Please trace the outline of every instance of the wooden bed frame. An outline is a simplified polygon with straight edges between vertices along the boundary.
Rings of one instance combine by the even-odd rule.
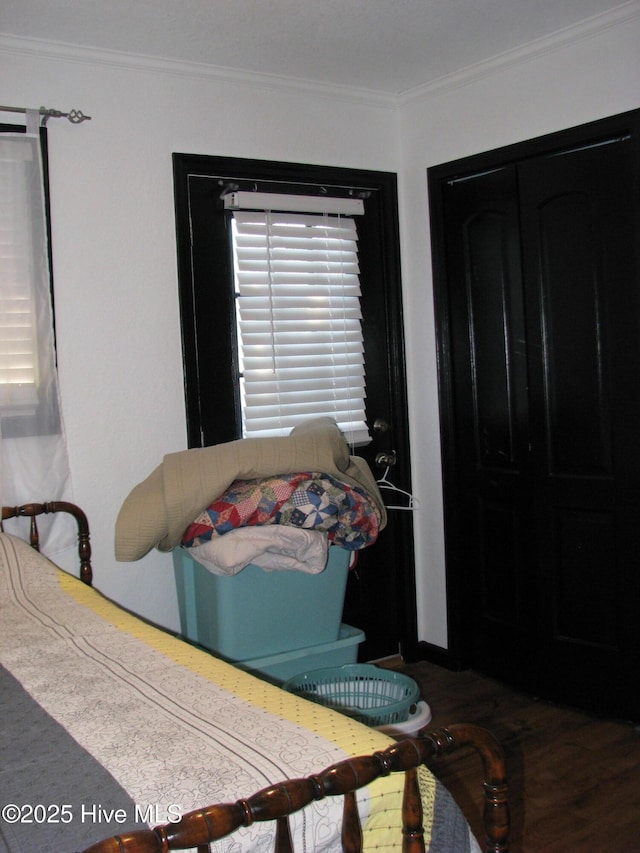
[[[425,849],[417,766],[466,746],[475,748],[482,758],[484,773],[484,817],[486,853],[506,853],[508,849],[509,819],[508,798],[504,759],[500,745],[487,730],[471,725],[454,725],[437,730],[426,730],[417,738],[405,738],[381,752],[342,761],[315,775],[301,779],[289,780],[266,788],[248,798],[232,803],[213,805],[184,815],[179,822],[109,838],[90,847],[83,853],[158,853],[196,848],[199,853],[209,853],[209,843],[220,839],[239,828],[260,821],[276,821],[275,853],[293,853],[288,817],[312,802],[328,796],[343,796],[342,849],[345,853],[361,853],[363,840],[355,791],[392,772],[405,772],[405,781],[402,814],[402,838],[397,847],[406,853],[424,853]]]
[[[31,517],[29,543],[35,550],[40,551],[39,533],[36,519],[38,515],[62,512],[70,513],[75,519],[78,527],[78,552],[80,563],[80,579],[91,587],[93,578],[91,562],[91,551],[89,525],[85,513],[77,505],[67,502],[57,501],[45,503],[32,503],[14,507],[2,506],[2,522],[10,518],[23,517]],[[2,523],[0,529],[3,529]]]
[[[342,848],[345,853],[359,853],[362,849],[362,834],[355,792],[380,777],[399,772],[405,773],[404,794],[402,808],[402,839],[397,847],[406,853],[423,853],[425,848],[417,767],[467,747],[473,748],[481,757],[483,770],[485,853],[508,853],[509,807],[504,754],[500,744],[488,730],[473,725],[458,724],[438,729],[421,731],[417,738],[403,738],[383,751],[368,755],[344,760],[314,775],[305,778],[282,781],[237,802],[212,805],[186,814],[177,822],[108,838],[86,849],[83,853],[164,853],[195,848],[200,853],[209,853],[209,844],[255,822],[276,821],[275,853],[293,853],[289,817],[315,800],[330,796],[343,796]],[[81,579],[88,585],[92,584],[91,552],[88,522],[83,510],[67,501],[2,508],[2,520],[23,516],[30,517],[30,545],[39,551],[39,538],[36,516],[61,511],[72,514],[78,523],[78,549]]]

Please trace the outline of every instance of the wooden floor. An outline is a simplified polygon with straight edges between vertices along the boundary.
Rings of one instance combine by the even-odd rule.
[[[436,727],[450,723],[474,723],[489,728],[501,742],[506,754],[510,790],[512,831],[510,850],[514,853],[632,853],[640,850],[640,733],[630,724],[599,719],[576,711],[533,700],[471,671],[453,672],[426,662],[405,665],[398,659],[391,659],[386,665],[406,671],[420,684],[422,696],[431,707],[433,718],[430,725]],[[469,819],[476,835],[482,840],[480,761],[470,753],[450,756],[433,769],[454,796]]]

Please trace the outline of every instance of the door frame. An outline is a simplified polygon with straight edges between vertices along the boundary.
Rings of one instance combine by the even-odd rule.
[[[448,182],[485,171],[491,171],[530,158],[553,155],[563,150],[595,145],[614,136],[632,135],[640,139],[640,108],[532,139],[444,163],[427,169],[437,353],[442,466],[448,638],[447,665],[459,670],[468,665],[463,637],[470,610],[474,605],[465,593],[465,579],[458,546],[465,534],[458,510],[460,496],[457,492],[454,407],[451,315],[449,311],[444,219],[443,188]],[[635,173],[629,177],[636,187],[636,195],[640,194],[640,157],[636,157]],[[637,251],[640,257],[640,240]]]
[[[201,178],[211,178],[211,205],[221,209],[220,195],[229,187],[306,194],[321,188],[335,195],[368,197],[372,212],[365,230],[359,227],[365,360],[369,352],[382,367],[388,400],[367,401],[369,423],[380,417],[390,424],[389,434],[373,433],[373,444],[358,450],[376,474],[375,452],[396,450],[397,463],[392,474],[405,488],[411,489],[411,469],[401,281],[397,178],[396,173],[297,163],[175,153],[173,159],[179,289],[188,437],[189,448],[240,438],[237,393],[230,378],[234,370],[234,352],[221,350],[219,337],[198,333],[198,282],[205,270],[217,269],[209,286],[217,291],[218,302],[230,279],[231,261],[220,241],[230,244],[225,235],[218,235],[216,248],[207,246],[195,253],[192,247],[192,227],[190,201],[196,182]],[[397,625],[399,646],[406,656],[414,656],[417,645],[417,618],[412,518],[410,513],[397,513],[393,520],[394,554],[400,570],[395,577],[393,601],[373,600],[378,626],[388,621]],[[212,383],[202,378],[211,374],[211,365],[216,366],[216,398],[207,402],[202,392],[205,386],[210,396]],[[366,549],[358,558],[364,574],[375,559]],[[361,650],[365,657],[377,656],[373,647],[370,655],[366,640]],[[384,324],[380,323],[379,306],[384,304]],[[367,292],[376,305],[368,306]],[[232,300],[228,294],[221,299]]]

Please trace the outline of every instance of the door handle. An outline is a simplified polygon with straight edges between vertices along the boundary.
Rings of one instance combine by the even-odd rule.
[[[383,452],[379,452],[375,458],[376,465],[390,467],[396,464],[397,459],[395,449],[389,453]]]

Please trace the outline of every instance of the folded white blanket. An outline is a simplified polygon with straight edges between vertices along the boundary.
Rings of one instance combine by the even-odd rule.
[[[238,528],[188,550],[189,555],[216,575],[235,575],[251,563],[269,571],[283,570],[288,571],[296,570],[311,574],[319,574],[326,566],[328,554],[328,538],[326,533],[279,525],[269,525]]]

